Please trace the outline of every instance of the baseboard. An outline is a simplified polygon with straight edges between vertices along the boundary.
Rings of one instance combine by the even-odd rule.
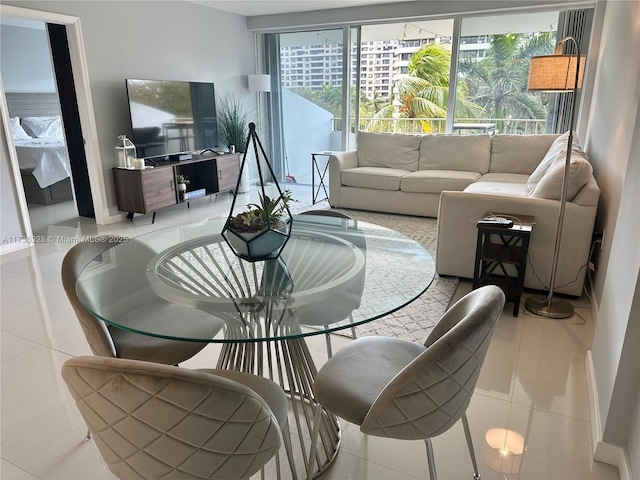
[[[587,353],[585,364],[585,369],[590,407],[591,431],[593,455],[594,460],[615,466],[618,470],[620,480],[632,480],[630,462],[627,452],[623,446],[604,442],[602,439],[602,428],[594,369],[593,363],[592,353],[590,349]]]

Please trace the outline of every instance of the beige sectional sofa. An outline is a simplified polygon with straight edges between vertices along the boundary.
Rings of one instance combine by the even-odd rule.
[[[400,135],[359,132],[357,150],[337,153],[330,158],[329,172],[330,206],[421,216],[438,217],[437,270],[439,274],[473,278],[476,236],[476,221],[486,211],[495,213],[533,215],[536,221],[530,241],[525,287],[543,290],[547,288],[551,274],[551,262],[555,241],[567,136],[549,135]],[[583,287],[600,191],[584,153],[574,143],[568,197],[556,284],[556,292],[580,296]]]

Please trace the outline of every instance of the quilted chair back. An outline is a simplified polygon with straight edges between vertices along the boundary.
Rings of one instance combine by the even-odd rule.
[[[76,282],[81,272],[92,260],[112,247],[120,243],[119,241],[113,241],[100,237],[96,241],[88,242],[80,242],[70,249],[63,259],[61,272],[63,287],[80,323],[93,354],[106,357],[116,357],[116,349],[105,323],[99,320],[86,310],[80,302],[76,293]]]
[[[505,296],[501,289],[495,286],[486,286],[469,293],[448,310],[438,323],[425,342],[426,349],[394,377],[379,395],[368,412],[360,428],[365,433],[377,436],[411,440],[435,437],[449,429],[466,411],[476,384],[495,326],[505,304]]]
[[[79,357],[65,362],[62,369],[62,375],[87,425],[104,460],[113,474],[123,479],[245,479],[258,471],[277,451],[282,440],[279,423],[265,401],[251,389],[239,383],[216,375],[165,365],[126,359],[91,357]]]

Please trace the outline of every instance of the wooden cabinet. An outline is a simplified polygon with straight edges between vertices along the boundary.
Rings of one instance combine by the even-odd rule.
[[[189,179],[188,192],[199,192],[204,196],[227,191],[234,190],[238,179],[240,158],[240,154],[230,154],[178,162],[164,163],[156,167],[139,170],[120,168],[114,168],[113,172],[118,210],[128,212],[128,218],[132,219],[134,213],[153,213],[162,208],[183,202],[183,198],[176,190],[176,175],[184,175]]]
[[[240,154],[230,154],[223,156],[217,158],[217,170],[218,190],[219,192],[232,191],[236,189],[240,167]]]
[[[174,173],[173,168],[159,168],[138,170],[118,168],[114,168],[113,171],[118,209],[129,213],[131,218],[133,213],[148,213],[177,203]]]

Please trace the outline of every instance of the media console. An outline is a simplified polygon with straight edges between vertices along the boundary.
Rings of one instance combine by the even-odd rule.
[[[240,167],[240,153],[229,154],[203,157],[194,157],[190,160],[184,160],[176,162],[158,162],[156,166],[137,169],[114,167],[113,172],[118,210],[128,212],[127,217],[131,221],[135,213],[145,214],[153,212],[152,224],[155,220],[155,214],[157,210],[180,203],[187,202],[178,190],[176,180],[178,175],[183,175],[191,181],[187,187],[187,192],[204,191],[204,196],[227,191],[233,191],[237,184]]]

